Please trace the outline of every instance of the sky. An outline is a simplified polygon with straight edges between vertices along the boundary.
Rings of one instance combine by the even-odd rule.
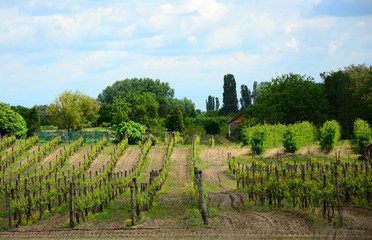
[[[168,82],[175,91],[175,98],[190,98],[199,110],[206,111],[205,102],[209,94],[222,100],[224,74],[233,74],[236,78],[238,99],[240,96],[240,86],[245,83],[251,90],[254,81],[268,81],[278,76],[292,72],[313,77],[316,82],[321,82],[320,73],[335,71],[351,64],[372,64],[372,0],[225,0],[173,0],[169,1],[147,0],[129,0],[125,1],[113,0],[100,1],[96,0],[65,0],[61,1],[43,0],[0,0],[0,102],[28,107],[52,103],[56,97],[65,90],[78,90],[94,98],[105,88],[118,80],[129,78],[150,78]]]

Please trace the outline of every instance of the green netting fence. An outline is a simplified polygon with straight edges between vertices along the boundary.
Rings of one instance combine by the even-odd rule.
[[[78,139],[82,136],[84,140],[84,142],[88,143],[91,142],[95,142],[99,141],[102,137],[106,137],[109,141],[111,137],[111,133],[108,131],[88,131],[72,132],[68,132],[58,131],[56,132],[38,132],[38,137],[39,141],[48,141],[56,137],[56,136],[60,136],[62,142],[72,142]]]

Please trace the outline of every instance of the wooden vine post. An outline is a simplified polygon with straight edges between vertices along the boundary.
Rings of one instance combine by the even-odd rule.
[[[74,226],[74,205],[73,201],[74,195],[74,184],[72,181],[70,184],[70,195],[69,193],[70,197],[70,228],[73,228]]]
[[[8,213],[9,229],[9,231],[12,231],[12,215],[10,201],[8,192],[7,183],[5,186],[5,190],[4,190],[5,192],[6,206]]]
[[[197,182],[199,192],[200,202],[202,213],[202,217],[205,225],[208,225],[208,214],[206,206],[206,202],[205,201],[203,188],[202,175],[202,171],[198,171],[198,170],[195,166],[194,170],[194,174]]]
[[[335,183],[337,199],[338,207],[338,211],[340,219],[340,224],[342,227],[343,223],[343,214],[342,210],[340,194],[338,180],[337,161],[335,164]]]
[[[130,186],[131,198],[131,214],[132,226],[136,225],[135,224],[135,204],[134,191],[133,186]]]

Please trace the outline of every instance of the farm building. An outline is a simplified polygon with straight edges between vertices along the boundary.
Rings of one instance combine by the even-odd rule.
[[[228,122],[229,128],[229,137],[230,141],[235,141],[236,137],[235,133],[235,129],[241,122],[241,121],[245,119],[245,117],[244,113],[240,113],[233,118],[233,119]]]

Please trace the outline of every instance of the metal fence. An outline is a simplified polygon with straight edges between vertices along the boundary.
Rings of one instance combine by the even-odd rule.
[[[84,140],[84,142],[88,143],[91,142],[95,142],[99,141],[102,137],[106,137],[109,141],[112,134],[108,131],[89,131],[71,132],[67,132],[59,131],[57,132],[38,132],[38,137],[39,141],[48,141],[58,136],[62,137],[61,138],[61,142],[72,142],[78,139],[82,136]]]

